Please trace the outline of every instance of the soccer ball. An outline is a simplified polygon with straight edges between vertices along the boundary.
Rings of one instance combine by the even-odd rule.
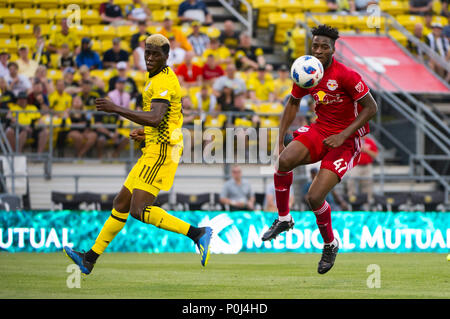
[[[300,87],[308,89],[314,87],[319,83],[323,76],[324,71],[322,64],[316,57],[309,55],[305,55],[300,57],[295,60],[291,67],[291,77],[294,82]]]

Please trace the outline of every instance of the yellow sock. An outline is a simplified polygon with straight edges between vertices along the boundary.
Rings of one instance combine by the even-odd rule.
[[[103,253],[106,248],[109,244],[120,231],[124,226],[128,217],[129,213],[121,213],[114,209],[113,208],[110,217],[106,221],[94,244],[91,249],[99,255]]]
[[[142,214],[142,220],[144,223],[151,224],[157,227],[173,232],[185,235],[187,234],[191,225],[180,219],[176,217],[171,215],[161,208],[156,206],[147,206],[144,210]]]

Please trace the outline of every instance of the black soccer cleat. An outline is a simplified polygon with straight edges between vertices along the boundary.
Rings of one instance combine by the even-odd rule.
[[[271,227],[269,228],[267,232],[264,233],[262,237],[262,241],[266,241],[274,239],[281,233],[285,231],[287,231],[293,228],[294,226],[294,222],[292,218],[290,221],[281,221],[277,218],[273,223]]]
[[[337,241],[336,242],[336,246],[330,244],[328,245],[324,245],[322,256],[318,264],[318,273],[320,274],[324,274],[330,270],[333,266],[339,249],[339,245]]]
[[[64,251],[67,257],[73,261],[76,265],[78,265],[82,273],[86,275],[90,274],[94,266],[95,262],[93,263],[86,260],[86,253],[82,253],[74,250],[67,246],[64,246]]]

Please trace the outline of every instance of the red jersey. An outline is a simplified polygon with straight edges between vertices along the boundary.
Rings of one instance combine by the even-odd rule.
[[[185,63],[184,63],[180,65],[179,65],[176,71],[177,75],[182,77],[185,82],[196,82],[201,75],[202,77],[202,69],[199,65],[192,64],[190,68],[189,69]]]
[[[323,77],[317,86],[309,89],[305,89],[298,86],[294,83],[291,93],[293,97],[299,99],[306,95],[310,94],[315,100],[315,112],[317,116],[316,124],[319,131],[327,136],[334,135],[340,133],[352,123],[362,108],[357,101],[366,95],[369,91],[369,89],[358,73],[337,61],[333,57],[331,65],[324,71]],[[357,130],[354,135],[363,136],[369,133],[369,125],[367,122],[364,126]]]
[[[372,163],[374,159],[367,153],[363,151],[361,151],[360,159],[359,160],[358,165],[365,165],[370,164]],[[378,152],[378,148],[376,144],[373,140],[368,137],[366,137],[365,139],[364,137],[363,145],[367,146],[369,149],[370,150],[374,152]]]
[[[211,80],[221,76],[225,74],[222,68],[218,65],[214,68],[210,68],[206,63],[203,67],[203,78],[206,80]]]

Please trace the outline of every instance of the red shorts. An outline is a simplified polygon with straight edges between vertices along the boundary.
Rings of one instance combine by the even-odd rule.
[[[314,124],[301,127],[293,133],[293,138],[303,144],[308,148],[311,160],[311,163],[322,161],[320,168],[324,168],[333,171],[339,178],[341,180],[345,173],[355,166],[359,160],[361,149],[361,145],[360,138],[357,136],[348,138],[342,145],[336,148],[329,148],[323,144],[323,140],[328,136],[321,133],[319,131]]]

